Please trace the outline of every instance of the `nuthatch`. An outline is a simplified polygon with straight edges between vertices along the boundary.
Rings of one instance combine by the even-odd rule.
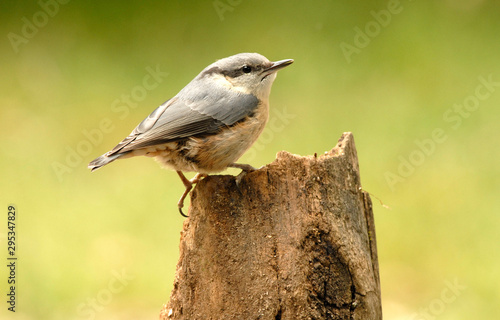
[[[158,162],[176,170],[186,188],[178,203],[179,212],[184,216],[182,211],[183,203],[193,185],[209,174],[222,171],[229,167],[238,168],[245,172],[256,170],[251,165],[235,163],[256,140],[263,130],[268,119],[269,109],[269,97],[272,84],[276,77],[276,72],[294,62],[290,59],[272,62],[258,53],[241,53],[217,61],[207,67],[175,96],[161,105],[137,126],[132,133],[110,151],[90,162],[88,167],[93,171],[119,158],[125,158],[142,155],[156,158]],[[198,173],[189,181],[181,171],[193,171]]]

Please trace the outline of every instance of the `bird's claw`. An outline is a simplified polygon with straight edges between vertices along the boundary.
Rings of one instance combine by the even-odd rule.
[[[184,192],[178,202],[178,207],[179,211],[182,216],[186,218],[190,216],[184,214],[182,210],[182,209],[184,205],[184,201],[187,196],[193,187],[193,183],[194,184],[198,183],[201,179],[207,176],[206,174],[202,174],[200,173],[196,174],[196,176],[190,180],[186,179],[185,177],[181,171],[177,171],[178,174],[186,188]]]
[[[242,164],[234,163],[229,166],[230,167],[237,168],[242,170],[241,172],[235,179],[236,184],[239,189],[240,185],[240,184],[243,178],[250,172],[257,170],[257,169],[252,166],[247,164]]]
[[[242,180],[250,171],[247,171],[243,170],[236,176],[235,181],[237,187],[240,188],[240,184]]]
[[[184,217],[188,218],[189,216],[184,214],[182,210],[182,207],[178,207],[180,214]]]

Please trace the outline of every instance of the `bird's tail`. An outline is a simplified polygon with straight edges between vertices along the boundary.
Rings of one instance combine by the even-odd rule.
[[[106,154],[103,155],[95,159],[88,164],[88,168],[92,171],[94,171],[107,164],[112,162],[122,156],[126,154],[127,153],[118,153],[108,156],[107,152]]]

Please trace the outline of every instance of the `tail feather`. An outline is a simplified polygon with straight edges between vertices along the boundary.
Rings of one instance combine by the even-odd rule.
[[[88,168],[92,171],[94,171],[107,164],[112,162],[127,153],[118,153],[109,156],[105,154],[95,159],[88,164]]]

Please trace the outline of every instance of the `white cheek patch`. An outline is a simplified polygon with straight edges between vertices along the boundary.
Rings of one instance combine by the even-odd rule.
[[[233,86],[232,89],[243,93],[244,94],[250,94],[252,93],[250,89],[245,87],[237,86]]]
[[[218,84],[218,85],[223,86],[231,90],[233,90],[246,94],[250,94],[251,92],[250,88],[240,86],[236,86],[231,82],[229,78],[220,74],[215,74],[212,76],[212,80]]]
[[[232,83],[225,77],[223,75],[219,74],[213,74],[211,78],[213,78],[210,80],[214,81],[218,85],[226,87],[230,89],[233,87]]]

